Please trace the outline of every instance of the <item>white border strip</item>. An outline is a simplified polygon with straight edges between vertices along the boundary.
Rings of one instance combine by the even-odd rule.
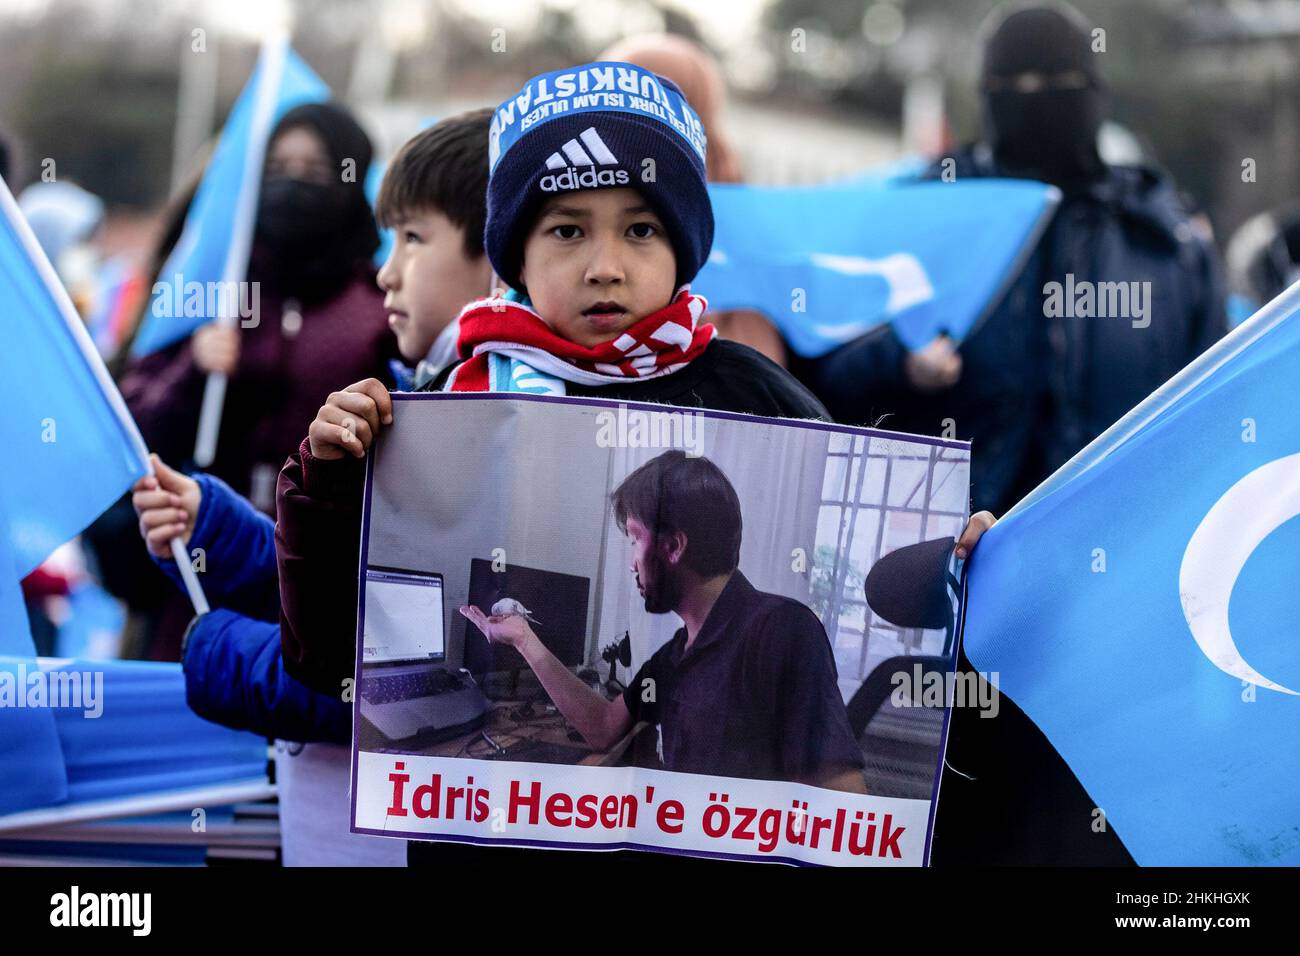
[[[260,777],[176,790],[156,792],[126,797],[41,808],[0,816],[0,833],[15,837],[25,830],[82,822],[144,815],[203,806],[221,806],[248,801],[267,799],[277,794],[277,788],[264,777]]]

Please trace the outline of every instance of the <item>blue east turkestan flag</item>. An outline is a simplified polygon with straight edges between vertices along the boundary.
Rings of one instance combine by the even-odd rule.
[[[6,410],[4,436],[8,459],[0,474],[0,815],[69,802],[97,800],[258,776],[265,762],[265,742],[255,736],[218,727],[194,715],[186,705],[184,678],[179,665],[100,661],[84,664],[35,658],[19,582],[61,544],[74,537],[148,471],[146,447],[81,320],[4,183],[0,179],[0,313],[6,317],[5,349],[0,350],[0,406]],[[72,678],[48,679],[50,672],[76,672],[74,700],[66,699]],[[50,687],[63,687],[57,700]]]
[[[969,565],[965,651],[976,670],[999,673],[998,684],[1041,729],[1077,776],[1135,860],[1142,865],[1295,865],[1300,864],[1300,598],[1300,424],[1295,386],[1300,379],[1300,287],[1298,283],[1232,332],[1075,457],[1013,509],[982,540]]]
[[[5,317],[5,343],[0,352],[0,405],[6,409],[4,433],[8,464],[0,470],[0,654],[34,654],[19,583],[62,543],[72,539],[147,472],[146,449],[84,326],[9,193],[0,182],[0,311]]]
[[[6,319],[4,348],[0,350],[0,406],[5,409],[6,466],[0,470],[0,655],[33,656],[34,652],[20,582],[56,548],[79,533],[146,472],[146,449],[84,326],[4,183],[0,179],[0,312]],[[0,813],[67,799],[68,780],[51,710],[16,708],[7,700],[0,709]],[[14,661],[0,661],[0,685],[10,680]]]
[[[0,816],[37,808],[120,799],[265,778],[266,740],[251,733],[229,729],[199,717],[187,705],[185,679],[180,664],[136,661],[0,658]]]
[[[915,182],[888,175],[814,187],[709,186],[716,226],[712,255],[692,285],[715,310],[754,308],[770,316],[796,354],[816,358],[888,322],[906,347],[915,351],[942,332],[959,342],[975,326],[1018,271],[1054,211],[1060,195],[1054,187],[1031,181],[986,179],[951,182]]]
[[[219,298],[208,290],[221,288],[217,283],[242,282],[247,270],[247,250],[252,231],[267,139],[277,120],[299,104],[328,101],[331,92],[322,79],[289,48],[275,54],[267,50],[235,103],[188,212],[182,235],[161,271],[155,292],[131,351],[138,356],[157,351],[189,336],[197,327],[219,316],[213,305]],[[230,263],[231,249],[243,249],[240,263]],[[252,189],[252,202],[238,201]],[[259,102],[270,106],[266,113],[259,113]]]

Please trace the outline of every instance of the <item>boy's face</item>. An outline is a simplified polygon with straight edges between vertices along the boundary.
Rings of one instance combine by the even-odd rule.
[[[562,337],[587,348],[616,339],[639,319],[668,305],[675,290],[676,264],[673,250],[663,225],[638,192],[629,188],[582,190],[553,197],[544,205],[525,242],[520,273],[536,312]]]
[[[400,352],[406,361],[413,364],[424,358],[437,337],[469,301],[488,294],[492,270],[486,256],[467,257],[464,247],[464,230],[434,208],[406,213],[393,221],[394,242],[390,255],[378,274],[378,284],[386,292],[385,307],[389,313],[388,321],[397,338]]]
[[[626,532],[632,547],[631,569],[648,613],[660,614],[672,611],[679,602],[682,590],[678,566],[681,550],[679,536],[656,536],[637,518],[629,516],[626,521]]]

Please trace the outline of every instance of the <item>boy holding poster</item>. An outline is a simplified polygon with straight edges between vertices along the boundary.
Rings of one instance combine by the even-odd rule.
[[[688,288],[710,251],[714,226],[704,171],[705,142],[700,121],[673,84],[633,65],[600,63],[536,77],[495,111],[490,134],[485,248],[497,275],[529,301],[483,300],[467,305],[459,317],[459,363],[430,385],[448,391],[524,391],[663,403],[777,417],[830,419],[823,406],[789,374],[749,347],[717,338],[713,326],[699,322],[707,303]],[[307,684],[336,695],[354,673],[358,559],[365,455],[379,429],[392,421],[392,404],[382,382],[369,378],[329,397],[279,482],[277,540],[281,579],[283,648],[289,670]]]
[[[495,271],[518,295],[471,302],[459,315],[458,363],[425,388],[457,392],[504,391],[659,403],[780,418],[829,419],[821,404],[786,372],[746,346],[718,339],[712,326],[700,321],[707,304],[688,287],[710,252],[714,223],[704,176],[705,141],[697,117],[673,84],[630,64],[598,63],[536,77],[495,111],[489,142],[490,171],[485,246]],[[383,385],[372,378],[333,394],[320,410],[298,452],[282,470],[278,492],[277,555],[280,569],[283,649],[289,671],[324,692],[338,694],[356,674],[358,581],[366,455],[382,427],[393,423],[393,402]],[[770,762],[770,776],[861,789],[843,780],[856,773],[857,755]],[[708,574],[704,587],[692,589],[691,617],[704,626],[727,586],[744,591],[734,565],[728,575]],[[992,518],[975,515],[957,546],[964,558]],[[826,653],[822,664],[834,687],[834,662]],[[527,462],[506,462],[502,468],[527,468]]]

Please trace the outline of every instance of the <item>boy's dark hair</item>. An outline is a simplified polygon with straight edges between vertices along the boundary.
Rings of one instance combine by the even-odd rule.
[[[436,209],[464,231],[464,251],[469,258],[483,256],[488,174],[488,131],[493,112],[489,107],[465,112],[441,121],[415,135],[398,150],[384,174],[376,202],[376,219],[386,229],[408,214],[431,208]]]
[[[626,534],[628,518],[635,518],[655,534],[681,532],[688,538],[683,562],[700,576],[711,576],[732,572],[738,567],[742,532],[742,517],[739,499],[734,488],[723,472],[706,457],[688,457],[682,450],[672,450],[652,459],[629,474],[611,495],[614,516],[620,530]]]

